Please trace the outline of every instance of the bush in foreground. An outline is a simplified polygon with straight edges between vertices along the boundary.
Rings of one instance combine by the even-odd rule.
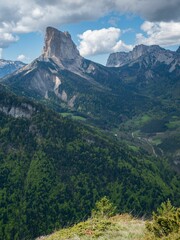
[[[180,208],[177,208],[173,206],[172,205],[169,199],[167,202],[162,203],[160,207],[158,208],[156,214],[154,211],[153,213],[153,217],[152,222],[148,222],[146,225],[146,228],[148,232],[148,234],[146,239],[159,239],[176,240],[180,239]]]

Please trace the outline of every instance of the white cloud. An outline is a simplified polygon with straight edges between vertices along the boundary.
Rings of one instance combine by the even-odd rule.
[[[103,15],[108,12],[111,8],[111,1],[107,0],[106,4],[101,0],[97,1],[71,0],[51,1],[53,0],[30,0],[32,1],[17,0],[9,1],[11,0],[0,1],[0,28],[8,32],[24,33],[25,32],[36,31],[44,29],[47,25],[51,25],[55,26],[66,23],[78,22],[82,20],[86,20],[95,19]]]
[[[115,3],[116,10],[120,11],[121,12],[127,12],[139,15],[145,19],[145,20],[154,21],[170,21],[174,20],[175,21],[179,21],[180,19],[180,1],[178,0],[114,0],[116,1],[111,1]]]
[[[19,38],[10,33],[6,33],[0,32],[0,48],[5,48],[9,46],[9,44],[13,43],[18,41]]]
[[[180,22],[154,22],[156,23],[146,21],[142,24],[141,28],[145,33],[145,35],[141,33],[140,33],[136,35],[138,45],[139,44],[151,45],[158,44],[156,45],[166,46],[179,45],[180,43]]]
[[[87,56],[101,54],[112,52],[123,51],[131,50],[133,46],[129,46],[124,43],[120,40],[119,39],[121,34],[121,30],[117,28],[111,27],[109,28],[105,28],[98,30],[88,30],[83,33],[84,34],[79,35],[80,40],[79,49],[81,55],[83,56]]]
[[[21,0],[8,0],[4,1],[0,1],[0,33],[5,34],[10,34],[11,40],[7,39],[7,36],[3,35],[0,39],[0,47],[4,48],[12,42],[17,41],[16,34],[32,32],[44,30],[45,27],[50,25],[56,27],[62,25],[60,24],[78,22],[88,20],[97,19],[102,16],[113,11],[121,13],[121,14],[128,13],[139,15],[148,21],[158,22],[163,21],[180,21],[180,4],[179,0],[131,0],[93,0],[89,1],[79,0],[31,0],[27,1]],[[112,23],[116,25],[116,20],[111,19]]]
[[[25,61],[29,59],[23,54],[22,54],[18,56],[17,59],[19,61]]]
[[[106,4],[103,0],[93,0],[89,1],[79,0],[33,0],[29,1],[19,0],[7,0],[5,1],[0,1],[0,28],[6,29],[7,31],[16,32],[23,32],[36,31],[41,29],[49,25],[57,26],[64,23],[77,22],[84,20],[96,19],[110,12],[114,11],[122,13],[129,13],[138,14],[143,17],[147,20],[156,21],[168,21],[172,20],[176,21],[180,20],[180,7],[179,0],[150,0],[152,1],[146,0],[106,0]]]

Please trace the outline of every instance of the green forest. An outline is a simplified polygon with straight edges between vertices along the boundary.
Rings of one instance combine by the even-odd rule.
[[[107,136],[98,129],[63,117],[59,114],[47,109],[36,103],[17,97],[1,88],[0,101],[0,107],[4,106],[7,108],[15,107],[24,108],[22,102],[30,104],[34,109],[30,118],[16,118],[2,112],[0,115],[0,239],[5,240],[27,240],[50,233],[54,230],[62,227],[71,225],[89,217],[96,202],[106,195],[117,208],[119,213],[129,212],[137,216],[149,216],[151,212],[159,206],[161,202],[165,201],[169,198],[175,206],[180,206],[180,179],[171,169],[166,159],[152,157],[143,150],[135,151],[127,145],[119,141],[114,137]]]

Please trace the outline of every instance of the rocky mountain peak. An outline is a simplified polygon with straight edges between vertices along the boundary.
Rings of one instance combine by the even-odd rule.
[[[67,32],[62,32],[52,27],[47,27],[46,31],[45,40],[45,45],[43,50],[43,54],[42,56],[44,59],[45,60],[50,58],[60,65],[63,65],[63,62],[73,62],[73,60],[75,60],[80,57],[79,51],[78,51],[76,46],[73,41],[72,42],[71,35]]]
[[[121,52],[114,53],[110,54],[109,58],[108,58],[106,66],[111,67],[120,67],[127,64],[132,64],[138,61],[141,62],[144,60],[145,60],[146,64],[150,64],[158,62],[163,62],[167,64],[169,64],[173,61],[174,57],[174,52],[164,49],[157,45],[155,45],[147,46],[142,44],[134,47],[133,50],[127,53]],[[150,59],[152,60],[147,60]]]
[[[131,52],[130,51],[131,59],[134,60],[135,60],[143,55],[147,54],[146,53],[158,52],[163,49],[159,46],[157,45],[147,46],[142,44],[140,45],[135,46]]]
[[[147,46],[142,44],[134,47],[132,51],[128,52],[119,52],[110,54],[109,58],[108,58],[106,66],[111,67],[119,67],[124,65],[132,61],[134,61],[144,55],[151,52],[159,51],[161,49],[160,47],[155,45],[149,46]]]
[[[133,58],[137,58],[141,56],[142,55],[147,52],[148,46],[146,46],[142,44],[140,45],[135,46],[131,52],[130,53],[132,54]]]

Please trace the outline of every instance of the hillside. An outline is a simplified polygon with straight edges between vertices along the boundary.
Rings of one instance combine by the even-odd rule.
[[[103,240],[107,239],[116,240],[143,240],[145,235],[145,221],[141,219],[137,219],[132,217],[133,216],[126,214],[122,214],[124,215],[117,215],[113,217],[106,219],[90,219],[84,222],[82,222],[72,227],[71,227],[57,231],[51,235],[38,238],[36,239],[39,240],[65,240],[63,239],[69,240],[67,239],[76,240],[84,240],[99,239]]]
[[[87,126],[63,117],[39,104],[26,99],[17,97],[7,89],[0,85],[0,202],[0,239],[6,240],[11,239],[17,240],[22,239],[32,239],[39,236],[51,233],[53,230],[82,220],[88,217],[96,201],[106,195],[110,198],[117,207],[119,212],[129,212],[140,215],[149,214],[154,209],[163,201],[169,198],[178,206],[180,203],[179,180],[175,173],[171,170],[168,164],[164,159],[154,158],[147,154],[141,149],[137,152],[126,145],[119,142],[114,136],[109,137],[96,128]]]

